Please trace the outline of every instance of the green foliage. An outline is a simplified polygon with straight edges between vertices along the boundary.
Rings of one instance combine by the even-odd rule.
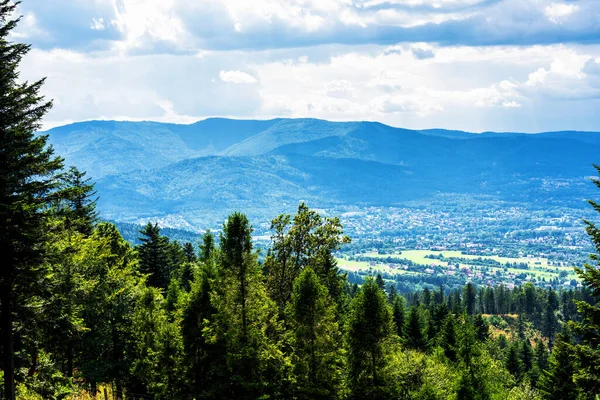
[[[307,266],[295,280],[291,300],[286,310],[292,325],[293,336],[292,349],[292,362],[294,369],[296,391],[298,398],[314,399],[318,398],[329,399],[339,397],[342,393],[341,388],[344,363],[344,356],[339,328],[335,318],[335,306],[329,297],[326,287],[320,283],[319,279],[311,268]]]
[[[575,373],[575,360],[571,349],[572,345],[571,333],[567,330],[563,330],[557,337],[549,362],[548,369],[543,372],[539,382],[538,387],[544,399],[552,400],[565,399],[573,399],[577,398],[577,388],[573,377]]]
[[[336,264],[331,252],[338,249],[344,243],[349,243],[349,238],[343,235],[342,226],[338,218],[321,217],[317,212],[309,208],[302,202],[293,218],[287,214],[283,214],[271,221],[271,228],[274,232],[272,236],[273,246],[265,261],[266,281],[268,293],[278,306],[281,314],[290,299],[294,281],[305,267],[310,266],[320,278],[327,288],[330,295],[341,307],[342,297],[342,285]]]
[[[424,326],[421,315],[419,311],[418,307],[414,306],[410,310],[408,316],[406,320],[406,324],[404,329],[406,340],[407,346],[413,349],[418,350],[424,351],[427,346],[427,342],[424,330]]]
[[[138,247],[139,261],[139,271],[148,275],[148,284],[157,288],[166,289],[169,284],[171,276],[171,267],[169,257],[169,243],[167,238],[160,235],[160,229],[157,224],[153,224],[149,222],[140,232],[143,236],[138,239],[143,243]]]
[[[373,279],[369,278],[364,283],[361,289],[353,299],[347,338],[349,349],[349,382],[353,397],[366,399],[383,398],[389,393],[390,385],[387,374],[388,362],[388,346],[392,338],[393,331],[392,314],[385,295]]]
[[[239,213],[233,213],[224,226],[220,239],[221,249],[218,264],[217,278],[220,284],[214,290],[211,302],[216,308],[214,319],[204,333],[210,339],[210,343],[221,345],[225,348],[226,373],[229,379],[225,380],[221,397],[232,398],[255,397],[278,391],[280,385],[285,383],[281,375],[285,361],[282,353],[270,333],[279,330],[275,305],[267,295],[255,254],[252,253],[251,228],[246,217]]]
[[[48,272],[44,263],[47,249],[45,244],[49,238],[48,219],[52,211],[50,205],[58,200],[59,174],[63,161],[60,157],[55,157],[52,148],[47,145],[48,136],[34,134],[40,127],[41,119],[51,106],[40,93],[44,79],[30,83],[19,78],[19,63],[31,48],[27,45],[14,42],[15,37],[12,32],[19,20],[11,19],[17,5],[10,0],[1,0],[0,5],[0,94],[0,202],[0,274],[0,301],[1,305],[0,332],[0,345],[3,349],[4,397],[10,400],[15,399],[15,354],[21,351],[14,337],[15,325],[34,326],[40,320],[39,303],[44,301]]]

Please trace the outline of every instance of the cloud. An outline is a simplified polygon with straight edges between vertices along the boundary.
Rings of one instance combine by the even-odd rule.
[[[422,60],[432,58],[434,57],[434,52],[430,49],[417,48],[413,48],[411,49],[413,56],[417,59]]]
[[[90,29],[95,30],[103,30],[106,28],[104,23],[104,19],[102,18],[93,18],[92,22],[90,25]]]
[[[553,0],[259,0],[250,3],[231,0],[27,0],[18,9],[24,16],[14,38],[33,44],[34,49],[24,62],[23,79],[48,78],[43,91],[56,102],[45,124],[94,118],[139,119],[185,122],[208,116],[231,116],[241,118],[314,117],[338,120],[375,120],[409,128],[441,127],[471,130],[513,130],[600,129],[600,18],[596,0],[563,1]]]
[[[550,21],[556,24],[561,23],[563,18],[572,14],[579,8],[576,4],[557,3],[553,3],[545,8],[545,13]]]
[[[238,70],[232,71],[227,71],[221,70],[219,73],[219,77],[223,82],[239,84],[242,83],[255,83],[257,79],[247,73]]]
[[[100,49],[104,50],[115,48],[125,52],[142,53],[171,52],[195,52],[200,50],[265,49],[295,48],[328,44],[344,44],[349,45],[372,44],[385,45],[420,42],[449,46],[462,45],[490,46],[495,45],[525,45],[567,43],[600,43],[600,14],[597,9],[597,0],[580,0],[576,3],[541,0],[385,0],[259,0],[248,2],[233,0],[198,0],[193,2],[185,0],[52,0],[29,0],[21,5],[20,12],[26,15],[35,15],[40,30],[48,34],[31,35],[32,43],[38,48]]]

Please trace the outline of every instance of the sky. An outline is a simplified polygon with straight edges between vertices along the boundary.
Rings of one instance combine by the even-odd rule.
[[[21,64],[21,79],[33,80],[47,77],[43,92],[55,105],[44,120],[44,128],[90,119],[141,120],[187,123],[214,116],[237,118],[309,117],[333,120],[370,120],[411,129],[442,128],[479,132],[487,130],[529,132],[564,130],[600,130],[600,0],[182,0],[23,0],[17,11],[22,18],[12,40],[32,44],[32,49]]]

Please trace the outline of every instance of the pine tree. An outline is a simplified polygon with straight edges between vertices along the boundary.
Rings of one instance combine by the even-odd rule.
[[[229,216],[220,236],[220,247],[217,274],[217,283],[213,294],[216,310],[214,321],[204,334],[211,338],[211,342],[222,343],[226,350],[225,354],[227,373],[224,387],[227,391],[218,396],[229,398],[257,398],[263,396],[275,396],[273,392],[285,381],[280,374],[284,372],[281,364],[284,360],[280,351],[272,339],[278,335],[269,333],[278,330],[277,317],[277,308],[266,292],[260,268],[257,261],[257,254],[252,251],[251,233],[252,229],[246,216],[236,212]]]
[[[520,357],[523,368],[523,373],[527,373],[533,368],[534,362],[534,354],[533,349],[528,339],[522,342],[520,350]]]
[[[406,323],[405,329],[405,333],[407,341],[407,345],[411,348],[418,350],[424,351],[427,345],[427,341],[424,332],[423,322],[417,307],[414,306],[410,309]]]
[[[540,372],[545,370],[548,365],[548,351],[546,346],[541,340],[537,339],[535,349],[535,360]]]
[[[396,288],[394,283],[390,283],[388,286],[388,302],[391,304],[393,304],[395,300],[395,299],[398,295]]]
[[[482,353],[480,345],[477,339],[475,330],[473,325],[468,317],[463,315],[464,322],[460,327],[457,353],[462,369],[457,392],[457,397],[462,400],[488,400],[490,397],[488,387],[483,375],[485,371],[479,361]]]
[[[386,356],[386,346],[392,332],[392,317],[385,294],[380,290],[373,278],[367,278],[362,287],[353,300],[348,333],[350,377],[350,385],[354,398],[368,399],[385,398],[388,382],[385,372],[388,362]]]
[[[577,308],[582,321],[572,323],[573,328],[580,340],[575,347],[578,363],[578,369],[575,375],[575,381],[586,399],[600,396],[600,334],[600,288],[600,230],[590,221],[585,221],[587,234],[591,239],[596,251],[590,257],[591,264],[585,264],[583,268],[576,268],[577,273],[592,296],[588,301],[576,301]],[[600,203],[589,201],[595,211],[600,212]],[[596,186],[600,187],[600,179],[596,178],[593,181]],[[595,170],[600,173],[600,166],[594,165]]]
[[[192,243],[188,242],[187,241],[184,245],[184,252],[186,259],[187,263],[193,263],[197,261],[197,256],[193,247]]]
[[[482,314],[478,314],[474,319],[474,321],[473,321],[476,334],[478,340],[482,342],[486,341],[489,337],[490,333],[489,332],[489,326],[487,322],[483,317]]]
[[[455,319],[453,315],[449,314],[446,318],[444,322],[444,326],[442,331],[442,335],[441,346],[443,348],[445,356],[452,362],[457,362],[457,336],[456,332]]]
[[[554,338],[558,325],[558,321],[555,315],[553,306],[549,303],[548,303],[544,312],[543,317],[542,331],[545,336],[548,337],[550,343],[553,343]]]
[[[474,315],[476,306],[477,292],[475,286],[470,282],[464,287],[464,294],[465,308],[468,315]]]
[[[380,273],[377,273],[376,278],[376,282],[380,290],[385,291],[385,283]]]
[[[393,314],[393,319],[395,324],[396,330],[397,335],[402,339],[405,335],[404,331],[405,321],[405,301],[403,297],[396,295],[394,299],[392,304]]]
[[[45,243],[48,233],[45,228],[49,212],[49,207],[59,183],[59,171],[62,167],[62,159],[53,156],[53,151],[47,144],[48,136],[34,134],[40,127],[41,119],[51,106],[51,102],[46,102],[40,93],[44,79],[32,83],[20,81],[18,68],[21,61],[31,48],[27,45],[13,42],[11,34],[19,19],[11,19],[17,5],[8,0],[1,0],[0,5],[0,215],[0,286],[1,319],[0,328],[0,343],[3,349],[4,395],[7,400],[15,400],[14,341],[13,337],[15,317],[20,318],[18,310],[27,306],[29,298],[40,292],[39,284],[44,285],[45,275],[42,264],[45,254]],[[20,321],[27,326],[32,321]]]
[[[200,253],[198,259],[201,263],[207,264],[212,263],[215,251],[215,243],[214,236],[210,230],[207,230],[202,238],[202,242],[199,247],[200,247]]]
[[[148,285],[166,290],[171,278],[170,263],[169,244],[168,239],[160,234],[160,229],[157,224],[149,223],[139,231],[144,236],[139,238],[142,243],[138,248],[139,260],[139,268],[141,272],[148,275]]]
[[[193,282],[188,302],[183,310],[182,327],[183,342],[185,355],[184,359],[187,367],[186,374],[190,394],[192,398],[203,398],[208,399],[217,397],[224,390],[218,386],[222,383],[218,379],[226,375],[224,355],[225,351],[222,341],[212,343],[205,335],[206,330],[214,320],[217,310],[211,301],[213,294],[216,276],[212,263],[203,263],[201,269],[199,277]]]
[[[68,171],[61,176],[61,195],[65,200],[66,206],[63,210],[66,217],[68,227],[73,229],[87,236],[92,234],[94,225],[97,221],[98,215],[96,210],[97,194],[94,188],[94,184],[90,178],[86,178],[86,172],[80,171],[75,167],[71,167]]]
[[[555,343],[547,370],[543,372],[538,384],[538,387],[544,398],[550,400],[560,400],[573,399],[577,398],[577,388],[574,381],[575,368],[574,357],[571,349],[572,341],[570,332],[567,329],[557,335]],[[586,394],[593,396],[593,392]]]
[[[340,333],[335,317],[335,306],[331,301],[325,287],[311,268],[307,267],[303,270],[294,283],[292,298],[286,310],[292,325],[294,339],[293,344],[293,356],[292,360],[296,379],[296,391],[299,398],[317,398],[330,399],[338,396],[340,390],[343,362],[340,343]]]
[[[518,346],[518,342],[514,342],[508,347],[508,351],[506,355],[505,364],[506,368],[513,376],[518,382],[522,377],[523,371],[523,367]]]

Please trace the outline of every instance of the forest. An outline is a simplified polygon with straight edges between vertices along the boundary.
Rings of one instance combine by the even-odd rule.
[[[37,134],[42,118],[52,105],[40,94],[44,81],[20,82],[18,65],[30,46],[12,41],[11,31],[19,20],[10,19],[16,4],[2,0],[0,4],[0,329],[2,398],[7,399],[416,399],[598,399],[600,395],[600,231],[589,221],[586,230],[597,250],[588,263],[577,269],[583,288],[557,291],[528,284],[510,289],[504,286],[482,287],[469,283],[460,289],[433,287],[415,292],[402,292],[378,275],[351,284],[337,266],[333,253],[349,242],[338,217],[325,217],[301,203],[294,215],[282,214],[271,220],[271,246],[260,255],[252,242],[252,226],[245,214],[233,211],[218,232],[206,231],[200,244],[168,240],[157,224],[148,223],[139,233],[140,245],[133,246],[124,239],[114,224],[102,221],[96,211],[97,191],[85,172],[67,166],[48,144],[48,136]],[[590,200],[596,212],[600,205]]]

